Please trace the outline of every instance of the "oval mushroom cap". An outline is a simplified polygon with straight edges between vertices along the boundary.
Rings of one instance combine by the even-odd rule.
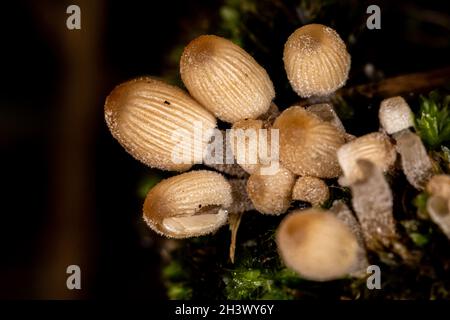
[[[297,29],[288,39],[284,48],[284,62],[287,75],[293,89],[300,96],[305,98],[318,95],[328,95],[344,85],[348,77],[350,66],[350,56],[343,41],[333,29],[319,24],[310,24]]]
[[[116,87],[107,98],[105,104],[105,120],[112,134],[131,155],[145,164],[158,169],[181,171],[189,169],[194,163],[201,162],[203,154],[211,135],[208,134],[208,129],[216,128],[216,118],[182,90],[176,87],[155,79],[144,77],[126,82]],[[178,159],[174,158],[174,154],[179,149],[180,155]],[[201,131],[201,135],[196,135],[196,129]],[[186,151],[184,155],[181,151]]]
[[[300,210],[295,211],[284,218],[279,227],[276,234],[276,239],[279,251],[283,260],[287,266],[297,272],[303,277],[310,280],[319,281],[324,281],[336,279],[343,277],[350,273],[358,264],[358,257],[361,249],[356,238],[347,226],[334,215],[324,210],[313,208],[314,209]]]
[[[319,206],[325,202],[329,197],[329,189],[325,182],[318,178],[305,176],[303,177],[299,177],[296,182],[293,189],[292,196],[293,200],[298,200],[305,201],[310,203],[314,206]]]
[[[256,210],[262,213],[267,214],[279,215],[287,211],[290,205],[292,191],[295,181],[295,176],[287,169],[279,167],[275,174],[269,175],[264,175],[252,174],[247,181],[247,192],[250,199],[255,207]]]
[[[180,61],[180,68],[181,78],[191,95],[221,120],[232,123],[247,118],[255,119],[267,111],[275,95],[273,85],[266,71],[244,50],[227,39],[212,35],[204,35],[195,39],[185,48]]]
[[[426,191],[431,194],[434,195],[450,200],[450,175],[442,174],[437,174],[439,175],[434,175],[428,182],[426,186]]]
[[[233,202],[231,186],[228,182],[221,174],[215,172],[202,170],[200,171],[193,171],[172,177],[162,181],[152,188],[147,195],[144,203],[143,212],[144,219],[152,230],[168,237],[183,238],[202,235],[210,233],[216,230],[221,226],[226,223],[228,214],[226,208],[230,206]]]
[[[337,159],[336,150],[345,143],[344,134],[332,124],[323,121],[317,116],[297,106],[286,109],[276,120],[273,127],[279,129],[280,151],[280,158],[281,162],[284,166],[295,174],[325,178],[330,178],[337,177],[341,171]]]

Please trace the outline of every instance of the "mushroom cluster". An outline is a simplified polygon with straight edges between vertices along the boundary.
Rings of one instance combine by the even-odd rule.
[[[281,215],[294,208],[282,221],[276,233],[276,241],[284,263],[308,280],[325,281],[349,275],[358,276],[367,265],[366,250],[396,250],[400,247],[393,215],[393,195],[385,174],[396,169],[397,153],[401,159],[401,166],[410,184],[419,190],[426,188],[431,195],[428,203],[432,217],[450,238],[450,177],[433,177],[433,166],[419,137],[410,129],[413,125],[412,113],[404,98],[396,97],[384,100],[379,108],[380,130],[357,138],[347,133],[331,103],[306,106],[293,105],[280,112],[273,102],[275,90],[267,72],[244,50],[227,39],[212,35],[204,35],[195,39],[186,46],[180,61],[181,78],[188,92],[150,77],[134,79],[117,86],[105,100],[105,120],[112,134],[131,155],[150,167],[173,171],[187,171],[195,164],[203,163],[211,169],[185,172],[162,181],[148,192],[143,207],[144,219],[151,229],[167,237],[184,238],[212,233],[228,222],[235,234],[242,213],[253,210],[270,215]],[[297,29],[286,41],[283,58],[286,72],[293,90],[301,97],[327,97],[345,84],[350,68],[350,56],[343,41],[333,29],[319,24],[310,24]],[[218,120],[228,123],[233,130],[254,130],[256,144],[244,139],[244,153],[240,162],[223,164],[205,163],[202,156],[215,135]],[[329,210],[321,209],[330,197],[327,179],[338,178],[339,183],[351,190],[353,212],[344,202],[335,202]],[[269,174],[262,172],[271,164],[261,151],[276,143],[279,163]],[[295,200],[311,203],[312,208],[304,210],[295,208]],[[174,152],[181,149],[186,150],[184,161],[175,161]],[[225,139],[224,143],[231,143],[231,158],[237,159],[236,142]],[[261,138],[261,129],[269,130],[269,134]],[[226,135],[221,127],[220,138]],[[196,132],[199,126],[203,129],[201,133]]]

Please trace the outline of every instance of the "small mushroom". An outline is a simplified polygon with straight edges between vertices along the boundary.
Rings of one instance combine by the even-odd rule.
[[[414,126],[413,114],[409,106],[405,100],[402,97],[398,96],[383,100],[380,105],[379,114],[379,118],[381,126],[385,130],[387,134],[393,134],[403,130]]]
[[[244,50],[227,39],[212,35],[204,35],[195,39],[185,48],[180,61],[180,71],[183,82],[192,96],[220,119],[232,123],[247,118],[254,119],[267,112],[275,95],[274,87],[266,71]]]
[[[361,172],[360,168],[357,164],[357,160],[364,159],[369,160],[384,172],[393,166],[396,158],[396,151],[394,145],[389,141],[389,137],[382,133],[374,132],[357,138],[341,146],[337,152],[337,158],[345,176],[340,179],[341,185],[348,185],[359,179],[363,176],[364,172]]]
[[[311,203],[314,206],[319,206],[323,204],[329,197],[329,191],[328,187],[324,181],[315,177],[311,177],[305,176],[303,177],[299,177],[296,182],[293,189],[292,196],[293,200],[299,200]]]
[[[273,128],[279,129],[280,153],[280,161],[285,167],[297,175],[306,176],[312,176],[322,178],[331,178],[339,176],[341,172],[337,158],[336,152],[340,146],[346,142],[343,133],[330,123],[323,121],[316,115],[307,111],[303,108],[298,106],[294,106],[287,109],[278,117],[274,123]]]
[[[248,195],[256,209],[258,211],[264,214],[278,215],[286,212],[290,205],[292,192],[295,181],[295,176],[288,170],[282,167],[279,167],[276,173],[272,175],[262,175],[254,174],[250,175],[247,184],[247,189]]]
[[[231,206],[233,201],[231,184],[220,174],[212,171],[199,170],[185,173],[163,180],[150,190],[146,197],[143,208],[143,216],[150,228],[159,233],[168,237],[179,238],[184,238],[203,235],[214,232],[216,230],[227,222],[228,212],[227,208]]]
[[[433,175],[433,166],[430,158],[427,153],[422,141],[419,136],[408,129],[406,129],[394,134],[394,137],[397,143],[396,148],[401,157],[401,162],[403,171],[409,183],[417,189],[420,190],[424,189],[427,182]]]
[[[176,87],[155,79],[145,77],[135,79],[124,83],[116,87],[107,98],[105,104],[105,116],[106,122],[112,134],[126,150],[134,157],[150,167],[166,170],[183,171],[189,169],[194,163],[202,161],[203,152],[210,138],[209,129],[216,128],[216,118],[182,90]],[[174,160],[173,153],[178,147],[187,153],[180,161]],[[199,135],[194,134],[198,125],[203,133]],[[181,141],[177,138],[177,134],[185,136]]]
[[[289,214],[281,223],[276,233],[276,240],[280,255],[286,266],[292,269],[307,279],[317,281],[325,281],[337,279],[347,276],[360,268],[360,261],[358,261],[364,251],[359,244],[355,236],[345,224],[337,218],[333,213],[316,208],[304,210],[297,210]]]
[[[376,251],[383,249],[383,247],[389,247],[397,238],[393,213],[393,197],[392,192],[385,178],[381,169],[371,161],[364,159],[360,159],[355,162],[363,176],[361,179],[355,181],[350,184],[352,195],[352,204],[361,226],[367,248]]]
[[[300,96],[304,98],[327,95],[332,93],[344,85],[348,77],[351,59],[344,43],[335,30],[326,26],[318,24],[310,24],[299,28],[289,37],[285,45],[283,58],[286,72],[291,85],[295,92]]]
[[[430,195],[427,201],[427,210],[431,218],[440,228],[450,240],[450,175],[440,174],[432,177],[428,182],[426,186],[426,190]]]
[[[426,191],[430,194],[434,195],[439,196],[446,199],[450,199],[450,175],[442,174],[437,174],[439,175],[434,175],[428,182],[426,186]]]
[[[450,200],[437,195],[432,195],[427,201],[426,207],[429,214],[434,223],[436,223],[446,236],[450,239]]]

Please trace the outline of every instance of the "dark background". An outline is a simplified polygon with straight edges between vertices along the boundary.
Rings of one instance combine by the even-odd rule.
[[[145,74],[162,77],[175,84],[180,84],[176,64],[181,48],[197,35],[210,32],[230,36],[219,10],[226,1],[44,1],[8,1],[1,5],[0,30],[1,41],[0,142],[1,158],[0,177],[2,185],[0,200],[0,299],[28,298],[166,298],[160,274],[162,261],[160,257],[162,240],[147,228],[141,218],[142,195],[138,192],[142,181],[159,173],[145,167],[125,152],[109,133],[103,119],[103,101],[114,86],[128,79]],[[400,74],[429,70],[450,65],[450,14],[445,1],[429,0],[425,1],[376,1],[381,8],[382,29],[373,31],[365,29],[367,3],[355,1],[327,1],[323,12],[314,13],[312,21],[331,25],[340,33],[352,53],[352,69],[348,86]],[[262,45],[249,41],[242,43],[268,71],[277,89],[276,103],[284,109],[296,99],[286,81],[281,60],[283,43],[294,29],[309,21],[308,14],[289,10],[301,1],[277,1],[260,1],[267,6],[275,5],[283,13],[273,17],[261,8],[262,22],[247,15],[244,22],[254,29]],[[82,291],[66,290],[66,267],[72,264],[80,265],[82,272]],[[66,7],[74,3],[81,7],[81,30],[66,29]],[[368,75],[363,69],[368,63],[375,65],[376,74]],[[370,130],[362,122],[354,134]],[[315,8],[314,1],[307,1],[305,8]]]

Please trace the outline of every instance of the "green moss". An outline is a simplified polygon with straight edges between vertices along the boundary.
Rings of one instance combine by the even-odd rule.
[[[420,99],[420,109],[416,118],[416,130],[426,144],[431,149],[438,149],[441,145],[450,143],[450,113],[449,109],[450,95],[442,96],[434,90],[427,97],[421,96]]]

